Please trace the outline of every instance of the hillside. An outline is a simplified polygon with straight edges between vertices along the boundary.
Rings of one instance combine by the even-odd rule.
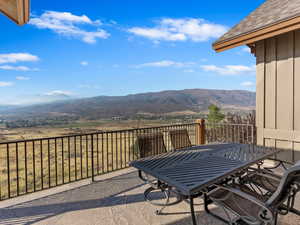
[[[164,114],[186,112],[196,113],[206,111],[210,104],[215,104],[227,110],[247,110],[254,109],[255,105],[255,93],[253,92],[236,90],[220,90],[198,89],[185,89],[187,90],[171,91],[167,91],[129,95],[125,96],[102,96],[89,98],[69,100],[51,103],[17,108],[16,110],[10,110],[0,113],[3,116],[15,117],[50,116],[68,115],[77,116],[90,119],[107,118],[122,116],[128,117],[140,114]]]

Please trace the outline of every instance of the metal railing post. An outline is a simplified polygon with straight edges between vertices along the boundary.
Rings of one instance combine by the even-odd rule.
[[[203,119],[197,119],[196,122],[196,144],[198,145],[202,145],[206,143],[205,136],[205,120]]]

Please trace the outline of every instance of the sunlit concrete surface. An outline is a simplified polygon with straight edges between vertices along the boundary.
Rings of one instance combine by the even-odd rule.
[[[11,225],[16,224],[20,224],[75,225],[97,225],[163,225],[179,225],[192,224],[191,219],[189,205],[185,202],[167,208],[163,211],[163,215],[154,215],[157,208],[144,201],[143,192],[146,187],[138,178],[136,170],[130,169],[126,169],[113,174],[97,177],[97,182],[91,183],[86,181],[79,187],[64,186],[65,190],[59,189],[60,192],[51,190],[6,201],[1,203],[2,207],[0,210],[0,224]],[[202,198],[196,201],[197,220],[199,224],[208,225],[213,225],[224,224],[204,212]],[[300,225],[300,218],[290,213],[288,216],[280,217],[280,224],[285,225]],[[222,210],[212,207],[213,211],[222,215]],[[28,199],[36,198],[34,201]]]

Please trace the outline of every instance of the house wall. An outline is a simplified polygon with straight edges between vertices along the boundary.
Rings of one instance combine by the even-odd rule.
[[[300,30],[299,30],[261,41],[256,43],[257,73],[257,115],[258,145],[275,146],[279,148],[287,149],[279,157],[292,162],[300,159]]]

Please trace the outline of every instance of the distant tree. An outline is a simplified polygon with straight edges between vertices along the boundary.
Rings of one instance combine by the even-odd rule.
[[[225,117],[225,115],[219,111],[221,111],[221,109],[220,108],[213,104],[208,107],[209,111],[208,118],[208,122],[212,123],[216,123],[222,121]]]

